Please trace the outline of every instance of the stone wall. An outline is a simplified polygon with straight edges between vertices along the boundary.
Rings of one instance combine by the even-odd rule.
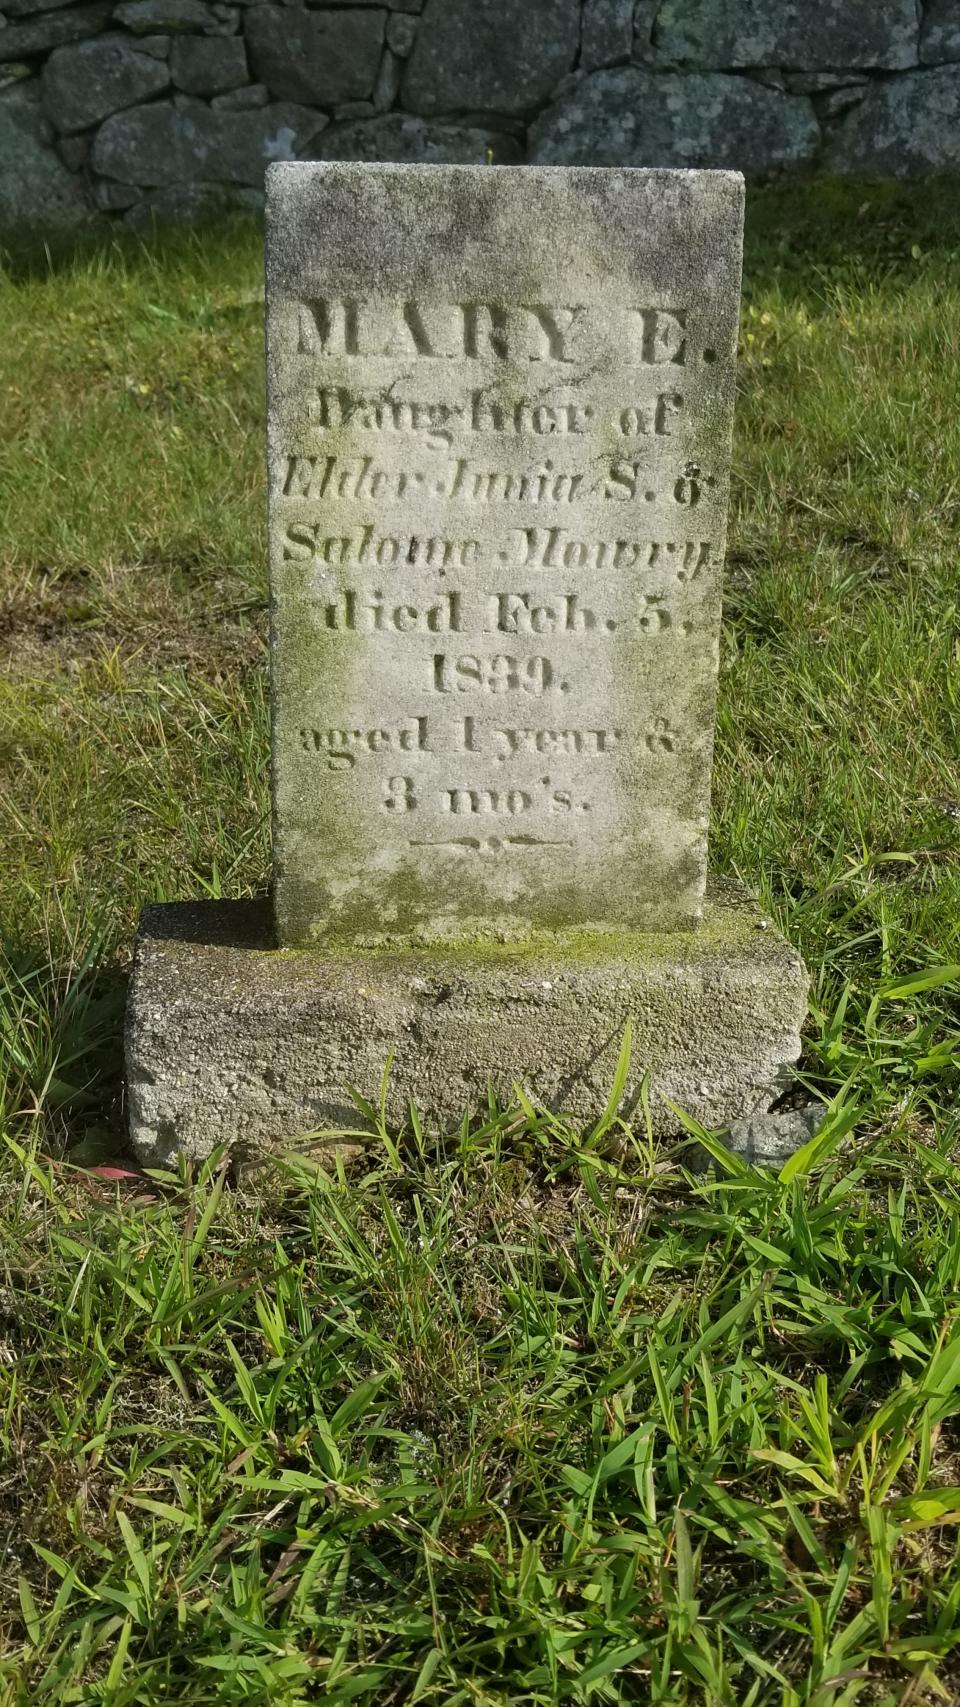
[[[201,219],[226,207],[260,207],[264,164],[275,158],[735,166],[754,176],[786,171],[830,171],[899,177],[960,168],[960,0],[355,0],[284,4],[253,0],[0,0],[0,234],[49,233],[100,219],[143,225],[155,220]]]

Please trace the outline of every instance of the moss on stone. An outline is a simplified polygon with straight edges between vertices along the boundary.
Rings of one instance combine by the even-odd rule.
[[[583,1120],[596,1119],[606,1100],[627,1022],[634,1040],[627,1104],[649,1072],[655,1131],[676,1130],[675,1103],[713,1127],[770,1105],[798,1052],[807,980],[798,956],[774,929],[758,930],[759,914],[736,890],[714,895],[702,930],[686,933],[570,931],[502,942],[479,937],[444,943],[327,944],[317,949],[271,950],[269,904],[209,902],[148,908],[141,925],[128,1009],[127,1054],[132,1136],[140,1154],[157,1162],[183,1151],[201,1154],[221,1142],[284,1144],[297,1133],[357,1125],[347,1086],[375,1099],[388,1057],[387,1119],[400,1129],[412,1098],[424,1117],[449,1129],[469,1110],[482,1115],[489,1085],[504,1100],[520,1082],[536,1100]]]
[[[554,966],[615,962],[652,963],[666,961],[700,963],[756,945],[758,933],[768,927],[760,910],[736,884],[714,878],[709,885],[702,921],[690,930],[662,932],[621,929],[616,927],[498,930],[485,923],[450,934],[416,932],[396,936],[358,937],[342,935],[324,938],[320,945],[260,951],[303,959],[305,968],[318,958],[353,959],[365,966],[420,959],[439,969],[483,964],[509,966],[548,961]]]

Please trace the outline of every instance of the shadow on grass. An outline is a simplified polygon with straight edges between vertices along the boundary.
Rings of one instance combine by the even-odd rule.
[[[60,967],[52,965],[48,946],[0,942],[0,1123],[15,1136],[41,1123],[43,1149],[54,1157],[68,1152],[78,1161],[81,1152],[118,1154],[127,1148],[123,1107],[123,1029],[128,980],[125,972],[101,956],[96,942],[80,957]]]
[[[230,213],[199,226],[158,227],[134,231],[120,224],[92,223],[73,232],[53,233],[43,239],[37,237],[7,238],[0,247],[0,268],[16,283],[24,283],[78,269],[114,265],[124,269],[153,264],[164,266],[194,263],[197,257],[224,247],[262,244],[262,219],[251,213]]]
[[[960,200],[957,176],[905,181],[884,181],[844,178],[786,179],[748,187],[745,266],[746,285],[760,290],[777,281],[787,293],[807,294],[813,271],[858,268],[885,274],[891,266],[915,264],[917,247],[928,256],[960,260]],[[0,249],[0,265],[16,283],[89,265],[174,265],[237,243],[260,247],[263,221],[255,214],[230,212],[196,227],[165,227],[136,231],[102,222],[71,233],[7,242]]]
[[[787,297],[816,295],[817,278],[824,274],[848,275],[862,283],[870,278],[885,279],[902,268],[914,273],[920,255],[935,261],[960,261],[960,202],[957,177],[895,182],[825,177],[801,182],[787,181],[748,191],[744,267],[745,292],[763,291],[776,283]]]

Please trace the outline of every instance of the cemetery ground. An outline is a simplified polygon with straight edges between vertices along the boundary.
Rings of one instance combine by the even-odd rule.
[[[152,899],[256,892],[268,878],[260,232],[246,224],[12,269],[0,285],[0,483],[4,512],[0,601],[0,897],[6,954],[0,989],[0,1702],[339,1702],[837,1704],[960,1699],[960,1186],[957,994],[960,965],[960,223],[952,189],[820,184],[754,194],[750,204],[712,848],[713,868],[742,876],[805,956],[814,980],[801,1083],[832,1102],[823,1132],[777,1174],[747,1169],[712,1142],[713,1170],[690,1173],[691,1143],[651,1144],[642,1108],[584,1134],[521,1102],[460,1133],[375,1130],[338,1161],[316,1143],[235,1181],[224,1157],[184,1177],[136,1176],[122,1149],[120,1033],[124,975],[139,906]]]

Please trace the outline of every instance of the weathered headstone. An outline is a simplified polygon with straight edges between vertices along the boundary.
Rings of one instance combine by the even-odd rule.
[[[719,602],[739,298],[741,180],[731,175],[585,171],[422,171],[340,165],[274,174],[268,236],[267,315],[270,434],[276,900],[281,942],[304,943],[343,933],[489,925],[689,927],[700,919],[704,894]]]
[[[277,166],[268,175],[267,308],[272,626],[275,935],[256,903],[149,910],[141,934],[127,1043],[134,1138],[146,1154],[206,1148],[226,1138],[273,1142],[350,1118],[347,1083],[370,1095],[394,1049],[391,1112],[401,1119],[409,1095],[441,1122],[515,1083],[586,1118],[602,1102],[627,1017],[634,1019],[637,1076],[650,1069],[660,1129],[675,1123],[667,1097],[715,1125],[768,1106],[797,1051],[806,980],[796,956],[740,896],[705,897],[711,757],[739,288],[743,181],[731,173],[328,164]]]

